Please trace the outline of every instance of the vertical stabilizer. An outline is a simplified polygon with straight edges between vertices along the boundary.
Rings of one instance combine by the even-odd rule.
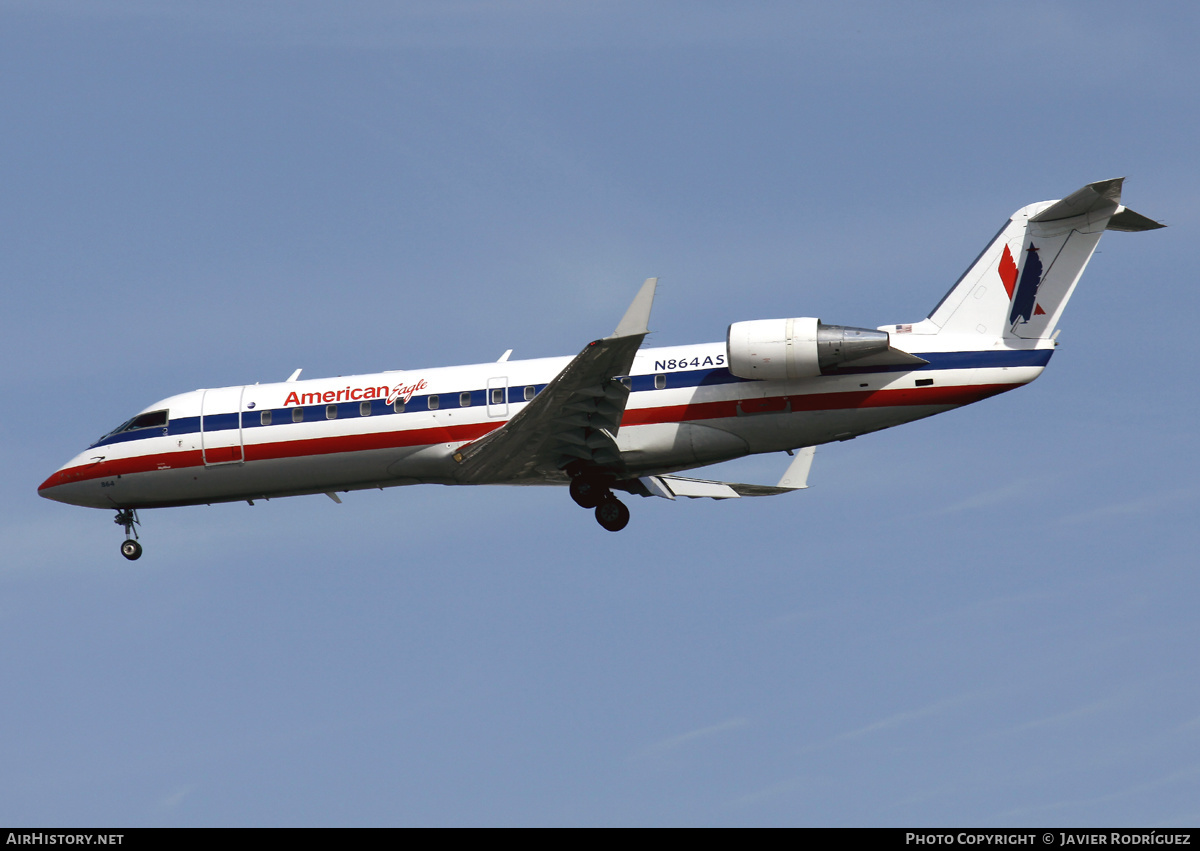
[[[1061,200],[1030,205],[1014,214],[920,327],[927,333],[967,334],[982,338],[1043,339],[1051,335],[1104,230],[1146,230],[1162,226],[1120,205],[1123,177],[1090,184]]]
[[[1030,217],[1020,248],[1022,269],[1007,319],[1007,336],[1028,339],[1046,338],[1052,334],[1063,311],[1111,218],[1119,209],[1123,177],[1088,185]]]
[[[1014,246],[1018,252],[1026,231],[1029,209],[1041,209],[1038,205],[1017,212],[1008,220],[932,312],[924,324],[933,333],[974,335],[979,337],[998,338],[1004,334],[1007,316],[1019,273]]]

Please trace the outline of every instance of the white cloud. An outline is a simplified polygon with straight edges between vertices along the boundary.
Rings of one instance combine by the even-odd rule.
[[[823,742],[804,748],[801,752],[808,752],[863,738],[883,731],[897,728],[918,720],[939,715],[951,709],[969,702],[979,696],[980,692],[970,692],[932,703],[924,707],[895,714],[847,732],[839,734]]]
[[[748,719],[741,717],[736,717],[721,723],[697,729],[672,737],[660,741],[649,746],[637,755],[643,757],[660,755],[700,740],[712,737],[726,732],[744,727],[749,723]]]
[[[1130,501],[1101,506],[1061,517],[1055,522],[1059,525],[1086,523],[1108,520],[1112,518],[1145,515],[1159,511],[1172,504],[1193,500],[1200,494],[1200,489],[1189,487],[1149,495]]]
[[[163,797],[160,801],[160,807],[165,810],[175,810],[191,792],[197,787],[193,784],[182,787]]]

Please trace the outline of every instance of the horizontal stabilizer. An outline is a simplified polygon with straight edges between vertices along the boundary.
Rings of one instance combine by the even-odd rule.
[[[1162,228],[1167,226],[1122,206],[1111,218],[1108,223],[1106,229],[1123,232],[1138,232]]]
[[[799,449],[777,486],[769,486],[696,479],[667,475],[645,477],[639,480],[650,495],[673,499],[678,497],[724,499],[745,497],[777,495],[808,487],[807,480],[816,448],[811,446]]]
[[[1042,223],[1063,220],[1092,213],[1100,213],[1106,216],[1111,215],[1119,206],[1122,186],[1124,178],[1117,178],[1089,184],[1031,217],[1028,221]]]

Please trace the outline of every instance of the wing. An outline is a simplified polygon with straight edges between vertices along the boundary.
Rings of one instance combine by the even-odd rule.
[[[644,477],[638,481],[646,490],[646,495],[658,496],[673,500],[678,497],[723,499],[744,497],[777,495],[808,487],[807,480],[816,448],[810,445],[796,451],[793,459],[777,486],[768,486],[697,479],[668,475]]]
[[[455,478],[465,484],[511,482],[564,481],[566,467],[596,468],[621,477],[626,473],[615,440],[630,392],[616,377],[627,375],[648,330],[647,325],[658,278],[647,278],[612,336],[591,342],[535,398],[502,427],[458,450],[453,457],[460,463]]]

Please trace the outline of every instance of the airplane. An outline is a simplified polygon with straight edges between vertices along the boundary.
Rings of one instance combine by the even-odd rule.
[[[285,382],[197,390],[154,402],[57,469],[38,489],[44,498],[81,506],[114,510],[125,535],[120,552],[131,561],[143,554],[137,530],[140,509],[323,494],[340,503],[339,492],[406,485],[560,485],[608,531],[619,531],[629,523],[630,511],[614,492],[646,497],[719,499],[776,495],[806,488],[816,445],[847,440],[971,404],[1029,383],[1041,374],[1057,345],[1059,319],[1104,230],[1139,232],[1165,226],[1120,205],[1123,177],[1087,185],[1063,199],[1033,204],[1016,211],[923,321],[870,328],[826,324],[811,316],[733,322],[723,342],[642,349],[658,278],[647,279],[611,335],[589,342],[577,356],[510,361],[511,348],[497,362],[300,381],[298,368]],[[677,473],[753,454],[783,451],[794,456],[778,484],[766,486],[692,478]]]

